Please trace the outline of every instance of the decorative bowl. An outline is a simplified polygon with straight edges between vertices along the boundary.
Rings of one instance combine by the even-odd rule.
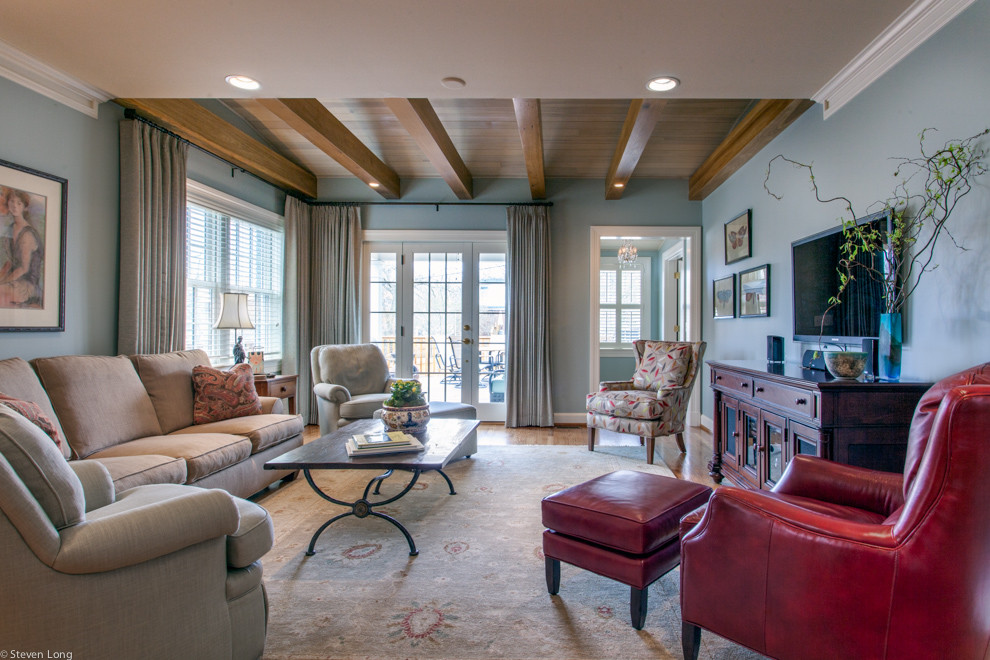
[[[827,369],[836,379],[843,380],[855,380],[862,374],[865,368],[867,359],[867,353],[858,351],[824,351],[824,361]]]
[[[391,431],[404,431],[410,433],[414,433],[425,430],[430,418],[429,404],[419,406],[395,407],[383,405],[381,419],[386,428]]]

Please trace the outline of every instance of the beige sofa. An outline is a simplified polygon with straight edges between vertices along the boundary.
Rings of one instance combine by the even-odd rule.
[[[20,415],[0,405],[0,591],[5,595],[0,604],[0,658],[17,651],[52,657],[172,659],[177,658],[223,658],[251,660],[261,657],[265,645],[267,609],[260,559],[273,545],[273,526],[264,508],[220,490],[170,484],[149,484],[116,493],[107,470],[96,460],[66,461],[55,445],[39,428]]]
[[[36,403],[69,442],[63,453],[67,460],[94,459],[106,466],[117,493],[144,484],[191,484],[205,488],[220,488],[240,497],[248,497],[292,472],[263,470],[264,462],[302,444],[303,421],[300,416],[281,414],[281,400],[262,397],[263,413],[200,425],[193,425],[193,365],[210,365],[207,355],[201,349],[152,355],[120,356],[65,356],[33,359],[30,364],[18,357],[0,361],[0,393]]]

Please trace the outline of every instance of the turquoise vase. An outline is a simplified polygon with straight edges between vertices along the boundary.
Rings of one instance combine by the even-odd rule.
[[[879,358],[879,376],[881,380],[890,381],[899,381],[901,371],[902,341],[902,319],[900,313],[885,313],[880,315]]]

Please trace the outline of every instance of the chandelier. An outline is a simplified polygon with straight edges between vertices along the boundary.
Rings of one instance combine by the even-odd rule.
[[[617,255],[620,268],[629,268],[633,266],[638,258],[637,249],[633,244],[631,239],[626,239],[625,241],[619,249]]]

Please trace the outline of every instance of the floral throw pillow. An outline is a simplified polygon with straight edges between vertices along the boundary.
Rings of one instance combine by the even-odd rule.
[[[658,341],[645,341],[642,358],[636,372],[633,376],[634,386],[638,389],[647,389],[658,390],[682,385],[687,374],[692,354],[692,347],[688,344]]]
[[[60,450],[64,449],[63,439],[54,424],[48,416],[44,414],[40,407],[33,402],[22,400],[0,393],[0,405],[4,405],[18,413],[36,425],[52,439]]]
[[[194,390],[194,403],[193,418],[194,424],[202,424],[261,413],[261,404],[254,385],[254,375],[249,364],[243,363],[232,366],[229,371],[223,371],[204,366],[194,366],[192,375]]]

